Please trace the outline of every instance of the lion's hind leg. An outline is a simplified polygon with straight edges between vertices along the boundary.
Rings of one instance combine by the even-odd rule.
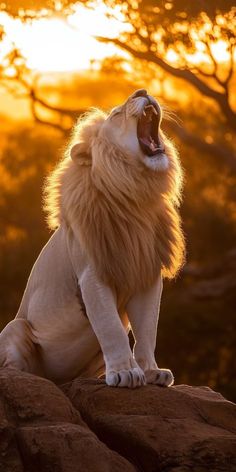
[[[26,319],[20,318],[16,318],[7,325],[0,334],[0,366],[3,367],[13,368],[38,375],[43,376],[43,372],[40,363],[38,348],[35,337],[32,332],[31,325]]]

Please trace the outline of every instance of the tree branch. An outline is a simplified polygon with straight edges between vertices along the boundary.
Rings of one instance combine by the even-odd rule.
[[[138,59],[150,62],[159,66],[165,71],[173,76],[177,78],[183,79],[192,85],[205,96],[213,99],[216,101],[224,115],[230,127],[236,130],[236,113],[232,109],[229,104],[228,99],[228,94],[219,92],[213,89],[190,70],[186,69],[179,69],[172,66],[156,55],[156,54],[149,50],[147,51],[139,51],[135,49],[127,42],[125,43],[120,40],[116,38],[111,38],[97,37],[98,40],[105,43],[110,42],[127,51],[134,57]]]
[[[73,118],[78,114],[78,110],[76,108],[75,110],[53,105],[49,103],[37,95],[37,94],[34,89],[31,89],[29,96],[33,102],[36,102],[45,108],[53,112],[55,112],[66,115],[72,118]],[[81,110],[81,114],[82,113],[86,110]]]
[[[3,78],[1,85],[7,89],[15,96],[18,98],[20,94],[8,85],[7,81],[18,82],[23,88],[25,92],[22,94],[21,98],[29,99],[31,103],[31,110],[33,118],[38,122],[42,124],[49,125],[60,130],[60,131],[64,132],[68,131],[66,128],[59,124],[48,120],[42,119],[37,112],[36,105],[40,105],[47,110],[58,114],[62,117],[63,115],[68,117],[72,119],[72,120],[86,112],[86,109],[77,109],[65,108],[57,105],[53,105],[49,103],[38,95],[34,85],[30,84],[19,72],[16,76],[7,78]]]
[[[53,121],[44,120],[39,117],[36,110],[36,104],[32,99],[31,102],[31,112],[33,117],[35,121],[41,124],[52,127],[58,130],[64,134],[66,134],[66,130],[65,129],[61,124],[52,122]]]
[[[201,152],[212,155],[218,159],[216,160],[223,162],[234,172],[236,171],[236,154],[232,151],[224,146],[214,143],[208,143],[203,139],[199,137],[195,134],[188,132],[181,124],[181,126],[177,123],[171,120],[168,125],[176,136],[183,142],[188,145],[190,145],[197,149]]]
[[[234,45],[230,43],[229,47],[230,51],[230,66],[228,74],[224,82],[225,85],[228,85],[233,75],[234,69],[234,55],[235,47]]]

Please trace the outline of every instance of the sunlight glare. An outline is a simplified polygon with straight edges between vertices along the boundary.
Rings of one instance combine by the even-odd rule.
[[[214,56],[218,63],[219,62],[225,62],[229,60],[229,51],[227,51],[227,46],[226,42],[222,40],[218,40],[217,42],[212,44],[211,49]]]
[[[67,22],[62,19],[43,19],[32,21],[32,23],[23,23],[18,19],[13,19],[4,13],[0,13],[0,21],[4,26],[6,33],[7,39],[3,41],[3,47],[7,50],[10,41],[16,44],[26,58],[28,68],[35,69],[43,72],[76,71],[74,70],[88,69],[91,65],[91,60],[96,61],[102,60],[103,58],[118,54],[123,57],[127,57],[127,53],[121,52],[115,45],[101,43],[96,40],[94,36],[99,35],[116,36],[121,30],[121,24],[116,20],[111,20],[105,17],[104,5],[95,11],[79,6],[73,15],[70,15]]]
[[[113,9],[112,13],[116,16],[117,19],[113,18],[108,18],[107,15],[109,12],[109,10],[102,1],[100,4],[96,5],[96,8],[92,10],[92,9],[84,7],[80,5],[77,6],[75,13],[74,13],[68,17],[68,24],[75,28],[82,34],[90,36],[105,36],[111,38],[117,37],[122,31],[129,29],[128,25],[121,22],[121,16],[119,13],[119,8]]]

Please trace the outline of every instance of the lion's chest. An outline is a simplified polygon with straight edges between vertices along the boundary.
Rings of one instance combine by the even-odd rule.
[[[120,220],[115,219],[107,232],[105,226],[100,229],[97,242],[97,250],[94,254],[95,260],[95,264],[99,269],[99,275],[105,282],[114,286],[119,293],[122,292],[134,293],[139,290],[142,290],[148,287],[155,281],[159,274],[161,266],[157,249],[155,229],[151,224],[142,224],[138,221]]]

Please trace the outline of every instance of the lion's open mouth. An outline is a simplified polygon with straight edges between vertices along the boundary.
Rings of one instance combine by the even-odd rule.
[[[145,155],[150,156],[154,156],[163,153],[164,149],[160,142],[159,137],[159,130],[160,118],[161,118],[160,114],[160,110],[152,104],[149,104],[145,106],[143,110],[141,115],[138,120],[137,133],[138,140],[141,148]]]

